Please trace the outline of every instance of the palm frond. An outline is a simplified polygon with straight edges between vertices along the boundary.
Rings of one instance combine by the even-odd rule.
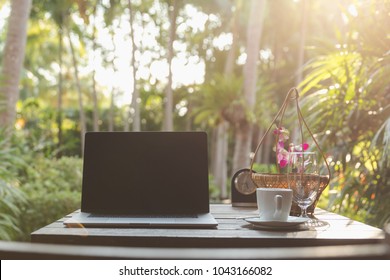
[[[372,140],[372,148],[374,147],[378,148],[378,147],[383,151],[383,155],[381,160],[381,164],[386,164],[390,165],[390,116],[381,126],[379,129],[375,134]],[[383,167],[386,168],[386,166]]]

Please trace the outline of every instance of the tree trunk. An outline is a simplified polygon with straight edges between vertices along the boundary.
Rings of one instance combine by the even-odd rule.
[[[110,105],[109,113],[108,126],[108,131],[110,132],[114,131],[114,116],[115,110],[114,106],[115,94],[115,88],[112,88],[111,94]]]
[[[309,5],[309,1],[307,0],[303,0],[303,4],[302,2],[303,7],[302,16],[300,40],[298,54],[298,62],[297,73],[295,82],[295,86],[297,86],[302,82],[303,78],[304,55],[306,37],[307,29],[307,20]]]
[[[247,31],[247,59],[243,69],[244,75],[244,95],[246,106],[241,110],[253,110],[256,100],[257,67],[259,49],[264,17],[265,0],[251,0],[251,11]],[[252,125],[246,118],[241,120],[236,120],[235,127],[235,147],[233,159],[233,172],[239,169],[249,166],[250,160],[251,143],[252,133]]]
[[[92,90],[93,110],[93,131],[99,131],[99,114],[98,101],[98,97],[96,87],[96,70],[94,66],[92,73]],[[95,25],[96,17],[97,3],[94,7],[93,12],[93,18],[94,22],[93,24],[92,41],[93,45],[92,45],[94,58],[95,58],[96,48],[97,48],[96,37],[96,29]]]
[[[227,168],[228,148],[228,137],[229,123],[224,120],[219,123],[214,131],[216,135],[214,153],[212,165],[212,171],[214,179],[214,183],[219,187],[220,191],[220,199],[226,199],[229,195],[227,189],[228,167]],[[231,24],[233,38],[231,47],[227,55],[224,70],[224,74],[226,79],[230,79],[234,73],[234,69],[237,52],[237,46],[239,31],[239,16],[240,8],[237,4]]]
[[[241,8],[241,3],[240,1],[236,1],[236,7],[232,20],[231,24],[232,32],[232,45],[228,53],[224,68],[224,75],[228,78],[230,77],[229,76],[234,74],[234,71],[235,61],[237,58],[237,50],[239,38],[239,20]]]
[[[112,132],[115,128],[115,97],[117,92],[117,88],[114,84],[111,90],[110,103],[110,105],[108,117],[108,131]],[[110,28],[110,35],[113,47],[113,53],[115,54],[117,47],[114,38],[114,28]],[[117,68],[115,64],[115,58],[113,58],[111,62],[114,73],[117,73]],[[126,128],[125,126],[125,130],[126,132]]]
[[[137,86],[136,76],[137,70],[135,58],[136,45],[134,41],[134,36],[133,13],[132,9],[131,0],[128,0],[129,13],[130,17],[130,33],[131,43],[132,53],[131,62],[133,81],[133,91],[132,96],[131,107],[133,110],[133,125],[132,130],[135,131],[141,131],[140,111],[139,92]],[[129,118],[132,113],[130,109],[129,111]]]
[[[168,7],[170,18],[169,40],[168,45],[168,59],[169,69],[168,80],[168,84],[166,88],[165,110],[164,119],[164,125],[163,129],[167,131],[173,131],[173,100],[172,77],[172,60],[174,55],[173,44],[175,39],[176,27],[176,20],[178,11],[178,4],[176,0],[172,0],[173,4],[171,7],[170,3]]]
[[[250,161],[251,140],[252,138],[252,125],[248,122],[244,122],[239,127],[236,127],[235,144],[233,159],[233,163],[232,172],[233,173],[240,169],[249,167]]]
[[[214,132],[216,135],[214,153],[213,166],[212,170],[215,184],[220,188],[220,199],[226,199],[229,195],[227,191],[227,178],[228,174],[227,167],[228,140],[228,131],[229,125],[227,121],[223,121],[215,128]]]
[[[31,0],[11,0],[11,11],[8,22],[7,36],[3,53],[2,74],[0,78],[0,128],[6,128],[8,134],[9,136],[12,132],[16,116],[16,104],[19,98],[19,85],[21,70],[22,70],[25,53],[27,27],[31,6]]]
[[[86,120],[84,110],[84,109],[81,86],[79,79],[78,69],[78,65],[74,50],[74,48],[70,33],[70,31],[68,28],[68,38],[71,51],[72,59],[74,68],[74,72],[77,90],[78,96],[79,109],[80,119],[80,129],[81,149],[81,154],[83,157],[84,151],[84,142],[86,130]]]
[[[59,70],[58,77],[58,96],[57,111],[57,115],[58,137],[58,146],[59,150],[58,157],[60,157],[62,153],[61,151],[63,138],[62,135],[62,128],[63,110],[62,106],[63,100],[62,101],[63,95],[63,77],[62,73],[63,61],[62,53],[63,55],[63,29],[59,28],[58,36],[59,40],[58,42],[59,46],[58,55]]]

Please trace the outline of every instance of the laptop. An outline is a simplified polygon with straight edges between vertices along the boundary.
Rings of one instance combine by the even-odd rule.
[[[64,221],[65,225],[72,227],[76,226],[91,227],[185,227],[204,228],[215,227],[219,224],[209,212],[208,158],[207,133],[194,132],[88,132],[85,136],[85,142],[82,189],[81,210],[71,218]]]

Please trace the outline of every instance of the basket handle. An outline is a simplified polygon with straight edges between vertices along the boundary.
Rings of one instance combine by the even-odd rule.
[[[303,145],[303,135],[302,124],[305,126],[314,142],[322,157],[325,163],[328,172],[328,176],[327,185],[329,184],[331,175],[330,168],[326,158],[319,145],[308,126],[303,116],[298,103],[299,95],[297,88],[294,87],[289,90],[281,107],[277,114],[264,134],[256,148],[252,158],[250,166],[251,178],[255,185],[258,186],[253,178],[253,173],[254,175],[253,166],[254,162],[259,149],[272,127],[280,116],[280,121],[278,127],[280,127],[282,123],[285,111],[289,102],[295,100],[298,117],[300,128],[302,143]],[[277,135],[276,146],[280,137]],[[280,172],[278,164],[277,166],[279,172]],[[278,153],[278,149],[276,149],[276,153]]]

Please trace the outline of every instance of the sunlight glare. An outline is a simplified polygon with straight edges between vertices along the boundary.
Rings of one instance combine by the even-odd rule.
[[[190,17],[185,22],[186,24],[182,27],[185,27],[185,25],[190,26],[193,31],[193,33],[202,32],[205,30],[205,24],[208,19],[208,15],[200,11],[193,6],[188,4],[187,4],[184,9],[186,14]]]
[[[317,93],[323,95],[327,94],[328,93],[328,89],[320,89],[322,90],[318,90]]]
[[[349,14],[353,15],[352,16],[356,17],[358,16],[358,12],[356,6],[353,4],[352,4],[348,6],[348,10]]]
[[[269,61],[269,60],[273,59],[273,57],[271,49],[263,49],[261,50],[260,51],[260,58],[265,61]]]
[[[3,30],[5,26],[11,10],[10,7],[11,6],[7,3],[3,5],[0,10],[0,30]]]
[[[116,102],[119,106],[129,102],[130,104],[133,86],[131,59],[130,23],[124,19],[115,22],[113,32],[114,38],[111,37],[109,29],[105,27],[102,22],[97,23],[99,25],[98,43],[108,50],[115,51],[112,65],[99,66],[103,64],[102,54],[98,53],[90,56],[88,70],[96,67],[96,78],[100,86],[107,88],[104,95],[109,96],[113,88],[116,88],[118,92]],[[163,87],[168,83],[169,66],[166,57],[166,53],[158,47],[158,43],[156,39],[159,35],[159,29],[152,20],[146,19],[143,26],[134,26],[134,38],[137,48],[135,55],[135,61],[137,66],[136,79],[148,80]],[[173,88],[182,85],[200,84],[204,82],[205,68],[205,63],[197,56],[186,57],[187,45],[177,40],[174,43],[175,57],[172,61],[172,84]],[[206,21],[210,20],[210,16],[200,11],[192,5],[185,5],[185,11],[188,16],[183,23],[185,28],[190,27],[194,33],[204,31]],[[219,42],[221,45],[229,43],[229,35],[221,38]],[[141,52],[139,48],[147,48]],[[169,28],[168,24],[162,28]],[[181,113],[185,114],[182,109]]]
[[[237,64],[240,65],[244,65],[246,62],[247,56],[248,55],[244,52],[240,54],[237,60]]]
[[[222,33],[221,35],[213,39],[213,46],[217,48],[217,49],[221,51],[228,50],[232,44],[233,42],[233,37],[231,33]]]
[[[174,50],[178,52],[185,52],[187,49],[187,44],[186,44],[182,42],[174,41],[173,46]]]
[[[151,63],[150,68],[151,76],[158,80],[166,82],[167,80],[169,68],[168,70],[168,64],[166,60],[156,60]]]
[[[179,107],[178,114],[180,117],[184,117],[188,111],[189,110],[185,107],[181,107],[180,109]]]
[[[196,64],[194,63],[185,63],[185,60],[179,59],[174,58],[172,62],[172,70],[174,79],[173,84],[174,89],[180,85],[184,85],[185,86],[193,84],[200,84],[204,82],[205,70],[205,63],[202,61]]]
[[[183,100],[179,102],[176,106],[176,110],[178,110],[178,115],[181,117],[185,116],[188,111],[187,105],[188,107],[188,102],[185,100]]]
[[[344,24],[348,24],[349,22],[348,16],[344,13],[342,13],[342,19],[344,23]]]

